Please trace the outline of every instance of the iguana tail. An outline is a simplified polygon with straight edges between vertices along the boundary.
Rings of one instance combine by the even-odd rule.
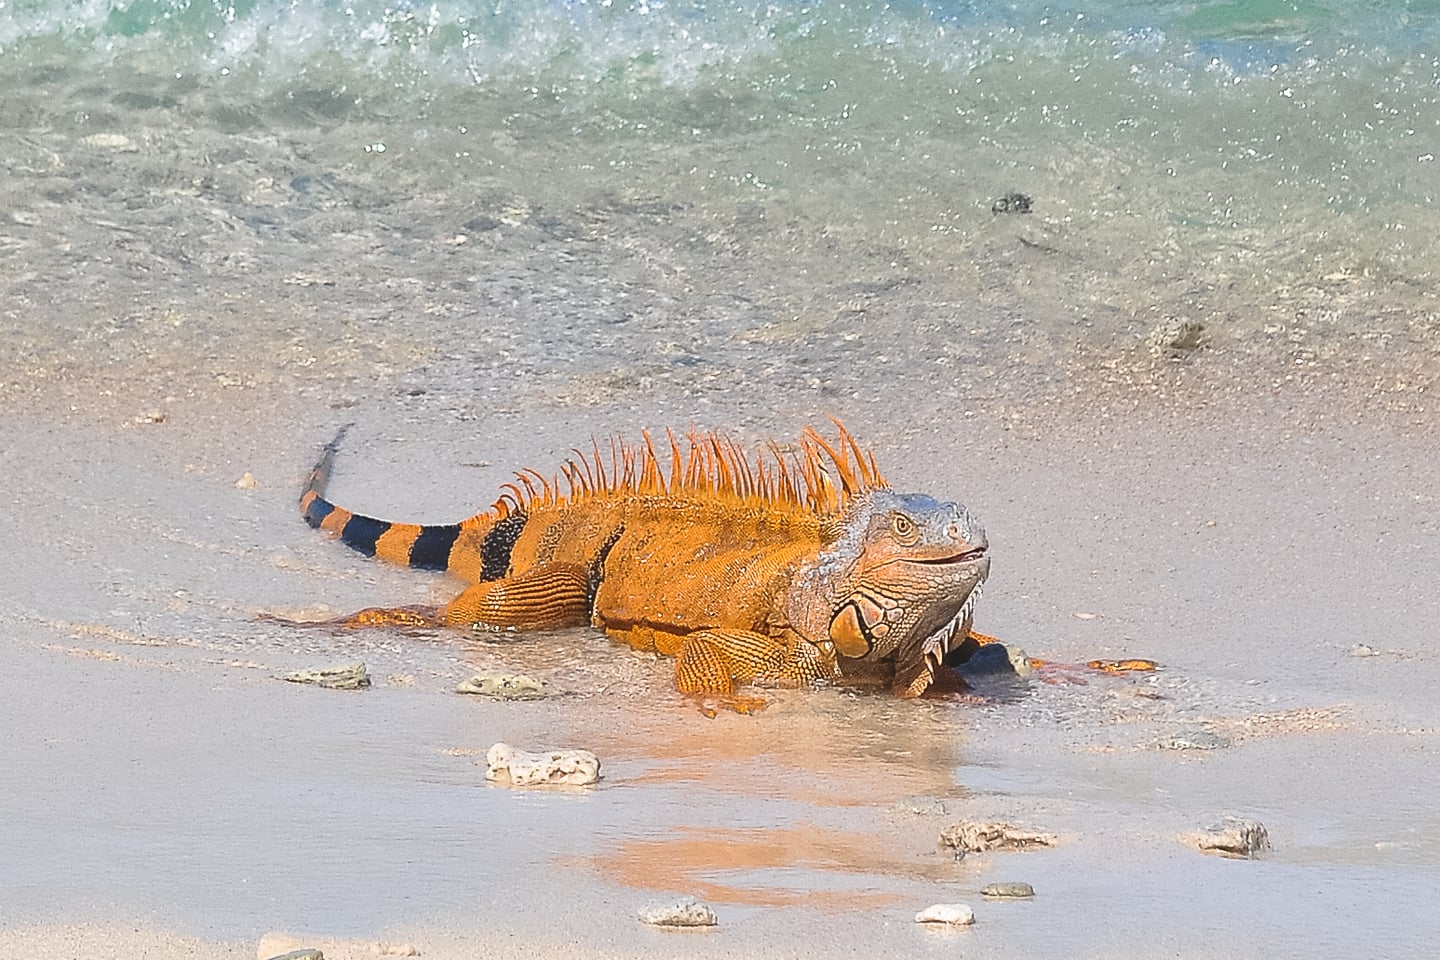
[[[302,516],[311,527],[335,534],[347,545],[363,554],[389,562],[421,569],[444,570],[449,568],[452,550],[462,531],[462,524],[426,525],[396,523],[355,514],[326,500],[323,495],[329,479],[336,452],[351,424],[341,428],[336,435],[325,447],[322,457],[310,473],[299,501]]]

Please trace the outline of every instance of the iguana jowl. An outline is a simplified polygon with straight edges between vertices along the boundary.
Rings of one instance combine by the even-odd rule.
[[[656,445],[648,434],[634,447],[613,440],[607,451],[575,452],[553,479],[522,470],[489,510],[454,525],[397,524],[354,514],[323,498],[341,431],[312,472],[299,502],[306,521],[370,556],[414,567],[445,570],[470,585],[443,608],[368,609],[336,622],[348,625],[444,625],[458,628],[519,630],[593,625],[619,641],[676,658],[676,681],[681,692],[732,696],[740,683],[807,686],[842,680],[848,664],[893,664],[892,688],[901,696],[918,696],[930,686],[948,651],[990,639],[971,631],[972,610],[990,566],[985,532],[961,504],[895,491],[840,424],[834,445],[810,427],[788,453],[774,444],[752,457],[720,433],[692,433]]]

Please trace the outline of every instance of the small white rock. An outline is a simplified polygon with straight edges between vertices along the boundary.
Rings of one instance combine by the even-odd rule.
[[[302,670],[285,675],[280,678],[291,683],[311,684],[331,689],[356,690],[371,687],[371,681],[364,662],[346,664]]]
[[[114,150],[120,152],[138,152],[139,148],[130,138],[122,134],[105,132],[93,134],[80,138],[81,143],[91,147]]]
[[[237,489],[246,490],[256,489],[257,482],[253,475],[247,471],[236,481],[234,485]]]
[[[965,904],[956,903],[952,904],[934,904],[916,914],[915,920],[919,923],[929,923],[959,925],[969,925],[974,923],[974,914],[972,908]]]
[[[649,925],[672,927],[712,927],[717,925],[717,916],[711,907],[692,898],[688,897],[672,903],[656,903],[648,904],[637,914],[640,921]]]
[[[476,695],[499,700],[515,700],[538,699],[547,696],[542,682],[524,674],[480,673],[459,684],[456,688],[457,693]]]
[[[546,784],[586,785],[595,783],[600,777],[600,762],[593,752],[582,750],[559,750],[542,753],[531,753],[518,750],[506,743],[496,743],[487,752],[487,780],[506,782],[515,786]]]

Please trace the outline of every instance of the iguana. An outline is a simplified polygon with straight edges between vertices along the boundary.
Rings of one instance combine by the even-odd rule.
[[[591,625],[634,648],[674,656],[678,690],[744,704],[736,685],[810,686],[842,681],[859,666],[892,666],[892,690],[907,698],[929,689],[948,654],[992,639],[971,631],[972,612],[991,567],[985,532],[963,506],[922,494],[895,492],[839,421],[834,444],[809,427],[789,451],[772,443],[752,456],[719,432],[667,433],[659,447],[647,432],[635,446],[612,440],[606,452],[593,440],[590,452],[575,451],[551,480],[529,468],[516,474],[489,509],[455,525],[399,524],[354,514],[323,498],[343,429],[308,476],[299,504],[305,521],[369,556],[417,568],[443,570],[470,585],[440,608],[371,608],[330,623],[348,625],[442,626],[486,630],[531,630]]]

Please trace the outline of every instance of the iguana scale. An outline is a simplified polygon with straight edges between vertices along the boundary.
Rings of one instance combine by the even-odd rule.
[[[532,469],[519,472],[489,509],[453,525],[399,524],[354,514],[323,498],[343,429],[310,474],[299,503],[305,521],[378,560],[446,571],[469,585],[452,601],[437,609],[413,607],[365,610],[335,622],[355,626],[392,624],[506,630],[592,626],[633,647],[675,657],[676,684],[683,693],[734,697],[737,684],[808,686],[840,681],[858,665],[893,664],[893,689],[902,696],[916,697],[930,687],[948,652],[991,639],[971,631],[972,611],[990,567],[986,533],[961,504],[892,490],[869,455],[840,424],[835,444],[808,427],[790,451],[773,444],[751,456],[722,434],[698,432],[628,445],[616,440],[573,455],[550,480]]]

